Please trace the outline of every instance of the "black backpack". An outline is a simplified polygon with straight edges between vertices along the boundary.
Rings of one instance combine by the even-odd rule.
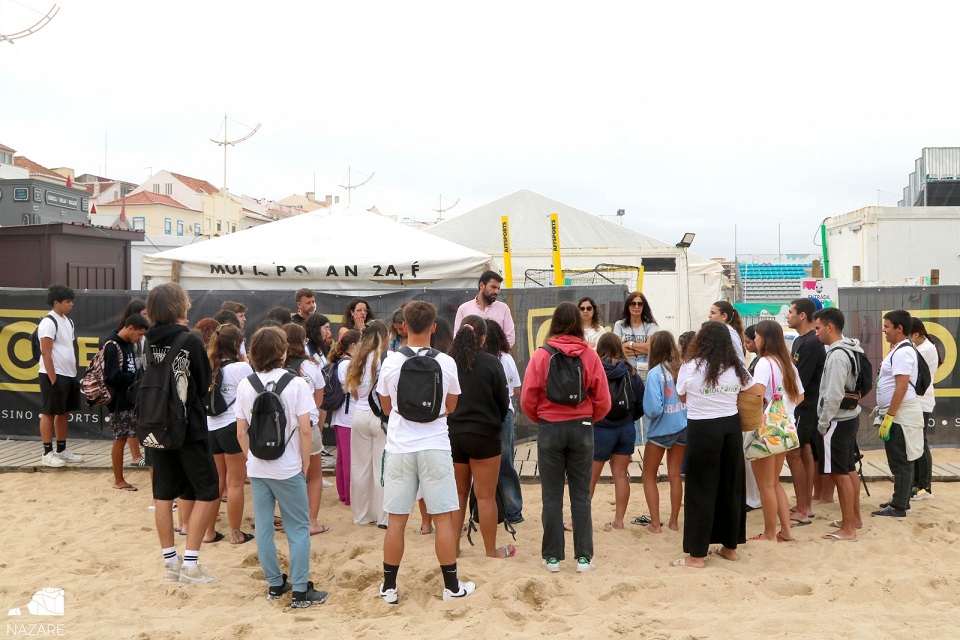
[[[185,331],[176,335],[168,348],[163,360],[158,360],[150,344],[146,343],[144,368],[137,390],[135,410],[137,418],[136,434],[138,439],[144,447],[168,450],[180,449],[185,439],[189,412],[178,394],[176,377],[173,368],[173,362],[179,355],[190,334]]]
[[[221,415],[227,411],[235,402],[236,398],[227,404],[222,392],[223,380],[223,372],[225,367],[236,362],[225,358],[221,363],[216,376],[204,400],[204,404],[207,416],[214,417]]]
[[[346,393],[339,378],[338,369],[340,361],[339,361],[324,366],[321,371],[324,379],[324,392],[323,399],[319,408],[329,413],[340,408],[342,406],[346,405],[346,411],[349,412],[350,394]],[[350,356],[344,356],[346,359]]]
[[[841,410],[851,410],[857,407],[861,399],[870,393],[873,389],[873,372],[872,365],[865,353],[856,351],[842,347],[838,347],[830,352],[839,350],[844,352],[849,360],[856,381],[854,388],[849,390],[845,388],[845,394],[840,405]]]
[[[472,533],[477,531],[480,523],[477,500],[474,491],[473,484],[471,484],[468,501],[469,505],[469,520],[467,530],[467,537],[469,542],[473,547]],[[512,523],[506,522],[504,503],[502,493],[498,484],[495,493],[498,517],[497,524],[503,524],[506,531],[516,540],[516,530]]]
[[[917,358],[918,368],[917,382],[914,386],[916,394],[920,396],[924,395],[932,382],[932,377],[929,366],[923,357],[911,342],[909,345],[915,352]],[[894,353],[901,348],[908,345],[902,344],[894,350]]]
[[[380,373],[382,369],[383,363],[390,352],[385,351],[381,354],[376,377],[371,382],[371,390],[368,399],[368,404],[371,410],[381,421],[381,426],[386,432],[385,424],[388,420],[389,416],[387,416],[383,410],[381,401],[379,395],[376,391],[378,385]]]
[[[261,460],[275,460],[281,457],[289,440],[297,433],[297,429],[292,430],[291,434],[285,438],[287,423],[285,410],[280,396],[288,384],[297,377],[285,371],[278,381],[268,383],[265,387],[256,373],[250,374],[247,378],[257,395],[253,403],[250,421],[247,428],[250,453]]]
[[[629,372],[619,378],[611,379],[608,378],[608,385],[611,397],[611,407],[604,420],[617,421],[633,414],[635,405],[633,394],[632,377]]]
[[[583,368],[580,356],[569,356],[560,350],[550,345],[544,345],[542,348],[551,354],[547,372],[545,394],[547,399],[554,403],[564,405],[579,405],[585,399],[585,391],[583,385]]]
[[[408,358],[401,366],[397,388],[397,411],[401,417],[412,422],[427,423],[436,420],[442,413],[444,402],[442,368],[436,358],[440,351],[430,348],[416,352],[409,347],[404,347],[398,351]]]
[[[48,318],[52,320],[55,326],[55,332],[54,339],[55,341],[59,328],[59,324],[54,313],[49,313],[38,321],[37,328],[31,336],[31,353],[32,357],[31,364],[37,364],[40,362],[42,355],[39,333],[40,324],[44,319]],[[69,318],[67,318],[72,327],[74,322]]]

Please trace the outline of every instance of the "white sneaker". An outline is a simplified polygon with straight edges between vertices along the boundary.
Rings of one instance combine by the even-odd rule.
[[[554,557],[542,560],[542,565],[547,571],[552,573],[556,573],[560,571],[560,564],[558,559]]]
[[[578,558],[576,572],[587,572],[595,570],[597,568],[595,564],[590,560],[584,557]]]
[[[63,452],[58,452],[57,455],[60,459],[67,463],[72,464],[79,464],[84,462],[84,457],[74,453],[66,447]]]
[[[325,488],[330,488],[334,486],[334,484],[325,479],[322,479],[322,486]]]
[[[444,601],[454,600],[460,598],[466,597],[474,591],[476,590],[476,585],[471,582],[459,582],[459,590],[455,593],[448,589],[444,589],[443,596],[442,595]]]
[[[165,581],[173,583],[175,582],[179,582],[180,578],[182,560],[178,554],[176,562],[170,563],[165,563]]]
[[[51,467],[62,467],[66,465],[65,461],[59,457],[55,451],[51,451],[41,456],[41,465]]]
[[[206,584],[219,582],[220,578],[209,572],[202,566],[198,564],[191,566],[181,566],[179,577],[179,585],[184,586],[192,584]]]
[[[380,584],[379,590],[379,594],[382,599],[388,604],[398,604],[398,591],[396,588],[388,589],[383,589],[383,583]]]
[[[924,489],[920,489],[915,495],[911,497],[911,500],[929,500],[934,498],[933,494]]]

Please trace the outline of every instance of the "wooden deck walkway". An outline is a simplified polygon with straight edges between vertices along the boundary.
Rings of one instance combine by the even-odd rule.
[[[56,471],[60,470],[41,466],[40,461],[42,446],[38,440],[8,440],[0,440],[0,472],[23,471]],[[113,441],[71,440],[69,444],[71,450],[85,457],[85,462],[79,465],[69,465],[63,469],[77,469],[89,471],[110,470],[110,452]],[[522,480],[529,482],[538,482],[537,448],[534,441],[518,444],[516,451],[515,466]],[[881,450],[864,451],[863,473],[866,480],[892,480],[892,475],[885,461],[885,453]],[[934,482],[949,482],[960,481],[960,463],[938,462],[935,448],[934,452],[933,477]],[[627,470],[632,482],[639,483],[642,467],[642,456],[636,451]],[[660,481],[666,480],[666,466],[662,461],[659,470]],[[601,481],[611,481],[609,465],[602,472]],[[781,480],[790,480],[789,470],[785,465]],[[129,450],[125,450],[125,465],[130,464]],[[327,462],[324,466],[324,471],[333,472]],[[336,449],[330,446],[330,452],[335,453]],[[950,455],[950,459],[956,459],[957,455]]]

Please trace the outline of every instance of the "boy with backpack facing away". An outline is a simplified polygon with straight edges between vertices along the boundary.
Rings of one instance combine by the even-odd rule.
[[[83,462],[83,458],[66,448],[68,417],[69,412],[80,409],[80,388],[77,377],[74,323],[67,317],[72,310],[75,295],[73,290],[58,283],[48,289],[47,302],[52,311],[39,321],[35,339],[34,354],[39,359],[39,383],[41,395],[40,430],[44,453],[40,461],[43,466],[61,467],[68,463],[75,464]],[[56,452],[53,448],[53,437],[56,433]]]
[[[436,532],[435,547],[444,583],[443,600],[450,600],[467,596],[475,590],[476,584],[459,582],[457,572],[456,549],[460,533],[456,525],[459,503],[446,418],[456,407],[460,389],[456,364],[450,356],[430,348],[430,338],[436,326],[436,308],[425,301],[411,301],[403,307],[404,326],[408,335],[407,346],[384,359],[376,389],[383,411],[389,418],[383,466],[384,510],[388,515],[388,526],[384,541],[384,580],[379,589],[380,597],[390,605],[398,602],[397,576],[403,555],[405,526],[416,499],[418,487],[422,488],[427,510],[432,515]]]
[[[123,453],[127,440],[136,438],[137,419],[134,409],[134,403],[128,396],[128,389],[135,379],[137,370],[136,353],[135,347],[149,328],[149,323],[140,313],[134,313],[126,317],[122,330],[112,332],[101,347],[103,355],[104,379],[111,389],[112,395],[111,401],[107,405],[110,411],[110,427],[114,437],[111,453],[111,460],[114,477],[114,489],[137,492],[137,488],[126,482],[123,473]]]
[[[823,539],[834,541],[857,541],[856,530],[862,528],[860,508],[860,479],[856,469],[856,436],[861,408],[854,397],[847,398],[847,393],[866,392],[870,390],[857,389],[858,376],[863,373],[870,377],[859,340],[843,337],[844,317],[839,309],[827,307],[814,313],[813,318],[816,335],[827,351],[819,387],[818,430],[822,442],[817,447],[821,474],[831,474],[836,486],[842,519],[833,522],[837,530],[824,535]]]
[[[143,445],[152,449],[153,467],[152,489],[155,502],[155,519],[165,564],[165,579],[169,582],[179,582],[181,586],[219,582],[219,578],[199,565],[199,551],[211,513],[219,504],[218,474],[209,444],[204,399],[211,382],[211,367],[201,339],[190,333],[186,325],[190,302],[188,295],[178,283],[164,283],[150,290],[146,303],[146,312],[155,325],[146,333],[145,368],[138,387],[137,401],[138,437]],[[175,498],[196,501],[190,516],[185,552],[182,561],[175,551],[172,506]],[[154,382],[172,375],[171,398],[160,398],[152,392]]]
[[[313,392],[305,380],[284,368],[288,347],[286,334],[275,326],[258,329],[251,340],[250,355],[254,372],[238,384],[235,407],[238,440],[247,458],[247,474],[250,478],[254,507],[256,541],[258,556],[268,587],[267,600],[276,600],[289,591],[293,591],[291,607],[304,608],[325,602],[329,594],[315,589],[309,580],[310,544],[309,501],[307,494],[306,475],[309,467],[312,440],[310,414],[315,405]],[[289,546],[291,581],[280,570],[274,536],[275,503],[279,505]]]

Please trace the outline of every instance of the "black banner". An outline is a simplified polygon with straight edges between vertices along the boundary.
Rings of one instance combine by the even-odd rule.
[[[49,310],[45,302],[46,289],[0,289],[0,436],[35,436],[39,434],[39,389],[36,366],[29,363],[31,355],[30,339],[39,321]],[[501,290],[499,299],[510,306],[515,320],[516,342],[513,353],[522,376],[534,345],[542,345],[554,307],[562,301],[577,302],[582,296],[591,296],[604,311],[604,318],[618,318],[627,292],[624,286],[585,286],[573,287]],[[127,303],[134,297],[146,298],[146,291],[102,291],[79,291],[70,318],[74,321],[78,340],[80,376],[96,354],[99,342],[115,328]],[[266,291],[190,291],[192,306],[189,316],[191,327],[200,319],[213,316],[227,299],[246,304],[246,334],[250,337],[271,307],[283,306],[295,312],[294,292]],[[459,305],[475,296],[477,290],[441,290],[419,289],[364,296],[375,316],[388,322],[394,311],[407,300],[420,299],[434,304],[440,314],[452,324]],[[70,415],[70,438],[110,439],[113,435],[105,427],[100,410],[86,408]],[[335,335],[348,304],[355,295],[318,292],[316,312],[328,316]],[[517,439],[536,436],[532,424],[518,413]]]

